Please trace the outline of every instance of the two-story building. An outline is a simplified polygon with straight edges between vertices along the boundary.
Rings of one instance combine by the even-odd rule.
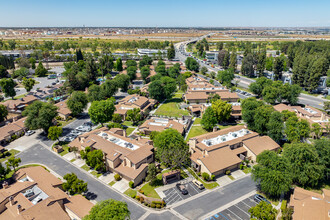
[[[77,137],[74,141],[69,144],[70,147],[76,147],[80,150],[84,150],[86,147],[90,147],[93,151],[95,149],[100,150],[104,153],[104,157],[107,170],[120,174],[124,178],[135,183],[133,185],[138,185],[147,176],[148,164],[154,162],[154,156],[153,141],[146,139],[133,139],[126,137],[126,131],[121,129],[116,128],[108,129],[103,127],[99,129],[86,133]]]
[[[248,159],[255,161],[257,156],[258,155],[265,150],[276,150],[280,148],[280,146],[268,136],[261,136],[257,133],[246,129],[244,126],[238,125],[192,138],[189,139],[189,148],[191,155],[191,165],[199,172],[205,172],[211,175],[217,176],[223,174],[228,170],[234,170],[240,167],[238,166],[243,160]]]

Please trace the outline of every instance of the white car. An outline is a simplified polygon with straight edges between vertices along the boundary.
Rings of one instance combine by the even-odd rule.
[[[31,130],[28,131],[24,134],[27,136],[29,136],[35,133],[35,131]]]
[[[67,136],[63,138],[63,141],[66,142],[70,142],[74,140],[76,138],[74,138],[70,136]]]

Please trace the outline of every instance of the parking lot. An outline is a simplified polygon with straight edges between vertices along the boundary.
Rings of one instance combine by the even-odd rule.
[[[245,199],[238,203],[226,209],[207,218],[206,220],[249,220],[250,218],[250,214],[248,211],[249,209],[257,204],[253,199],[254,195],[250,197]]]
[[[176,186],[173,187],[162,192],[165,194],[164,202],[165,201],[167,205],[170,205],[180,201],[188,198],[204,191],[206,189],[201,190],[198,188],[190,181],[191,182],[186,183],[185,185],[188,192],[188,194],[187,195],[183,195]]]

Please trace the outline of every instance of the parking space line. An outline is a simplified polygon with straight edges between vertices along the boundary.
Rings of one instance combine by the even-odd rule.
[[[253,207],[249,205],[244,202],[244,200],[242,201],[240,201],[250,208]]]
[[[191,182],[189,182],[189,183],[193,189],[197,192],[197,194],[200,192],[196,190],[193,183]]]
[[[247,214],[249,217],[250,215],[250,214],[246,212],[246,211],[242,209],[238,206],[237,205],[236,203],[234,206],[239,209],[243,212]]]
[[[243,220],[242,218],[241,218],[233,212],[230,210],[230,206],[227,210],[236,216],[240,219]]]
[[[230,220],[220,212],[219,214],[225,218],[225,219]]]

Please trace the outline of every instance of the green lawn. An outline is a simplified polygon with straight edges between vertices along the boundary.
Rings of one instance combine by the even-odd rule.
[[[173,98],[177,98],[181,99],[183,94],[185,93],[175,93],[173,97]]]
[[[140,189],[145,193],[143,194],[149,197],[156,198],[160,199],[160,197],[156,191],[155,192],[155,187],[152,186],[148,183],[146,184]]]
[[[183,109],[179,109],[179,103],[183,102],[181,101],[183,100],[178,98],[174,98],[167,101],[159,107],[155,113],[155,115],[160,115],[172,117],[180,117],[184,115],[189,115],[189,113],[188,111]]]
[[[117,181],[113,181],[108,184],[108,185],[113,186],[116,182]]]
[[[71,159],[70,162],[72,162],[76,161],[76,159]]]
[[[216,182],[206,182],[197,176],[197,174],[189,167],[187,167],[187,171],[188,170],[190,174],[192,174],[195,178],[196,179],[203,183],[203,184],[206,189],[212,189],[219,186],[220,185]]]
[[[90,169],[90,167],[86,164],[81,167],[81,168],[87,171],[91,170]]]
[[[249,167],[244,166],[243,172],[246,174],[250,173],[252,169],[253,168]]]
[[[63,120],[65,121],[60,120],[59,122],[61,123],[61,127],[63,127],[67,125],[76,120],[76,118],[72,118],[72,119],[67,121]]]
[[[97,171],[94,170],[90,173],[93,175],[97,178],[99,178],[102,174],[97,172]]]
[[[66,143],[65,145],[62,145],[64,151],[63,151],[60,153],[58,153],[62,156],[67,155],[65,154],[69,153],[69,147]]]
[[[128,189],[123,193],[125,194],[132,198],[134,198],[136,196],[137,192],[138,191],[128,188],[130,189]]]
[[[9,155],[5,157],[0,159],[0,163],[4,162],[4,161],[13,156],[19,153],[20,151],[13,149],[12,149],[8,151],[9,153]]]
[[[131,134],[135,129],[136,128],[130,128],[130,127],[126,129],[126,132],[127,136]]]
[[[14,99],[16,99],[16,100],[24,97],[28,94],[26,93],[22,94],[18,96],[15,96]]]
[[[228,176],[231,180],[235,180],[235,179],[232,175],[228,175]]]
[[[205,129],[202,128],[202,126],[192,126],[186,139],[188,141],[190,138],[198,136],[203,134],[208,133]]]
[[[131,121],[125,121],[121,124],[128,127],[130,126],[133,126]]]
[[[201,124],[202,119],[200,118],[195,118],[195,120],[193,124],[196,125]]]

